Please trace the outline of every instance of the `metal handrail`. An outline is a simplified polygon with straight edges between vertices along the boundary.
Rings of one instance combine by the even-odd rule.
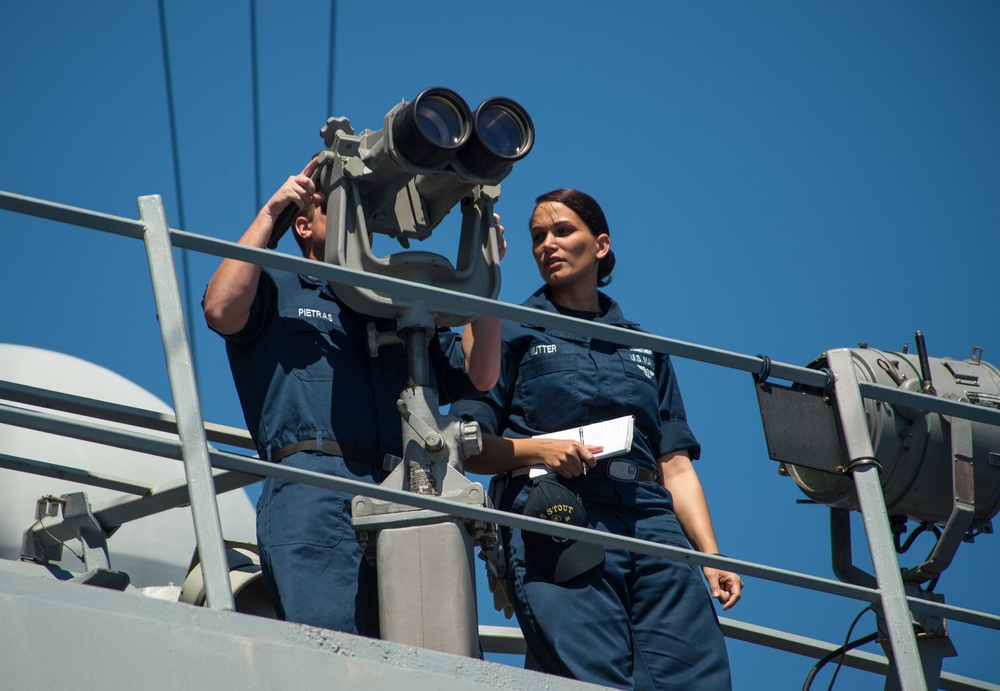
[[[336,284],[348,284],[432,303],[457,311],[485,313],[538,326],[557,328],[590,337],[757,374],[767,363],[769,376],[820,389],[830,386],[826,372],[597,323],[336,266],[171,229],[160,218],[168,246],[247,261],[280,270],[309,274]],[[878,602],[881,591],[752,563],[512,514],[275,465],[254,458],[206,449],[210,467],[229,471],[222,483],[215,479],[218,490],[240,488],[266,475],[374,497],[460,518],[496,523],[566,538],[576,539],[702,566],[733,569],[745,575],[869,602]],[[175,276],[163,278],[163,267],[153,268],[154,261],[164,261],[162,249],[158,258],[150,248],[150,227],[145,223],[0,191],[0,209],[147,241],[155,292],[166,291],[169,297],[180,296]],[[0,404],[0,421],[183,460],[188,449],[183,440],[175,441]],[[0,398],[107,419],[148,429],[177,433],[176,417],[67,395],[50,396],[50,392],[0,381]],[[158,488],[131,485],[135,497],[125,497],[94,508],[94,516],[109,524],[188,503],[193,494],[216,491],[211,482],[189,474],[189,479]],[[873,384],[859,383],[860,396],[1000,426],[1000,411]],[[1000,630],[1000,617],[907,596],[909,609]],[[201,439],[244,448],[253,448],[245,431],[201,422]],[[38,461],[0,455],[0,466],[46,475],[70,470]],[[216,571],[216,590],[220,588],[224,554],[202,555],[207,589],[212,578],[209,569]],[[119,483],[126,492],[131,484],[127,480],[80,475],[72,479],[86,483]],[[143,198],[144,216],[163,211],[158,198]],[[220,531],[217,512],[208,532]],[[164,335],[165,356],[171,358],[169,339]],[[182,322],[180,330],[184,347],[189,347]],[[192,408],[201,413],[195,391]],[[192,403],[180,401],[175,390],[175,407]]]
[[[310,275],[337,284],[373,289],[392,295],[428,302],[461,312],[486,313],[505,319],[572,332],[589,337],[755,374],[761,371],[765,363],[763,356],[753,356],[595,322],[537,309],[370,273],[200,235],[176,229],[169,229],[173,246],[216,256],[232,258],[279,270]],[[7,210],[129,237],[141,238],[144,226],[140,221],[94,212],[0,191],[0,210]],[[859,387],[863,397],[988,424],[1000,426],[1000,410],[861,381]],[[827,372],[767,359],[769,377],[821,389],[829,385]]]
[[[867,602],[878,602],[878,590],[731,558],[646,541],[576,526],[567,525],[469,504],[462,504],[428,495],[423,495],[315,472],[276,465],[256,458],[212,450],[210,456],[214,468],[237,474],[236,478],[216,479],[221,491],[239,488],[268,476],[353,494],[361,493],[374,498],[407,505],[445,515],[529,530],[562,538],[569,538],[696,565],[731,569],[744,575]],[[32,411],[0,404],[0,423],[12,425],[176,460],[181,459],[181,445],[177,440],[66,418],[47,412]],[[123,511],[125,506],[143,504],[143,497],[118,499],[93,507],[93,515],[107,528],[121,526],[123,514],[131,520],[184,505],[188,498],[181,493],[174,493],[170,504],[159,503],[153,511]],[[913,610],[993,629],[1000,630],[1000,616],[911,597],[907,599]],[[33,473],[31,459],[17,459],[18,469]],[[0,468],[13,466],[0,455]],[[159,496],[165,492],[163,486],[149,493]],[[6,390],[5,382],[0,382],[0,396]],[[53,406],[59,401],[57,396],[48,401]],[[46,531],[53,532],[52,524],[46,524]],[[98,409],[100,401],[92,401]]]

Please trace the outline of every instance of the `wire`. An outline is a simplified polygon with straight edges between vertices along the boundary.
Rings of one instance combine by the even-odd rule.
[[[60,540],[53,535],[45,524],[39,521],[39,524],[42,528],[45,534],[46,534],[55,542],[59,543],[82,563],[85,564],[85,560],[84,557],[77,553],[64,541]],[[82,538],[80,538],[80,539],[82,543]]]
[[[932,531],[938,541],[940,540],[942,533],[940,529],[933,523],[924,522],[920,524],[912,531],[905,541],[900,544],[900,534],[894,532],[894,536],[895,549],[898,554],[902,554],[908,551],[917,537],[927,531]],[[933,591],[937,584],[939,576],[931,580],[926,589],[928,591]]]
[[[250,0],[250,36],[252,99],[252,119],[254,158],[254,192],[255,208],[260,209],[263,205],[260,176],[260,144],[258,71],[257,52],[257,35],[256,0]]]
[[[921,523],[917,528],[916,527],[902,544],[898,544],[900,536],[896,536],[897,543],[896,547],[896,551],[898,554],[902,554],[908,551],[917,537],[924,532],[928,530],[927,523]]]
[[[257,23],[256,0],[250,0],[250,25],[252,100],[252,121],[254,152],[254,196],[256,208],[260,209],[263,205],[261,186],[261,145],[260,122],[260,105],[257,40]],[[336,0],[331,0],[328,66],[328,88],[326,108],[328,117],[333,116],[337,6]]]
[[[871,604],[860,611],[851,624],[845,637],[845,644],[829,653],[817,662],[809,672],[803,686],[803,691],[809,691],[815,677],[822,668],[830,661],[839,656],[837,667],[826,690],[831,690],[842,666],[844,655],[851,650],[876,640],[878,633],[873,633],[854,641],[848,642],[855,627],[865,613],[872,610]]]
[[[328,72],[328,83],[327,108],[326,117],[333,117],[334,113],[333,109],[334,101],[335,53],[336,35],[337,4],[336,0],[331,0],[330,30]]]
[[[175,190],[178,209],[178,224],[181,229],[186,228],[182,190],[179,152],[178,148],[175,110],[168,44],[164,0],[158,0],[160,30],[168,108],[168,113],[174,174]],[[189,319],[195,314],[193,306],[191,288],[191,273],[188,260],[189,251],[185,249],[181,251],[181,261],[184,280],[185,308]],[[197,365],[195,337],[195,328],[190,328],[188,334],[191,346],[194,371],[197,379]]]

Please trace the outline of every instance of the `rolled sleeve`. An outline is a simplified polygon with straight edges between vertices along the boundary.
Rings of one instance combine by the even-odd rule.
[[[501,432],[498,412],[490,402],[481,398],[462,400],[457,402],[451,406],[451,415],[464,419],[477,421],[483,433],[499,436]]]
[[[445,404],[463,399],[480,395],[480,391],[476,388],[466,372],[466,364],[460,335],[447,328],[438,327],[435,336],[431,341],[431,355],[438,386],[438,391],[441,402]]]
[[[484,433],[499,436],[503,435],[509,424],[511,390],[517,379],[518,371],[508,343],[502,342],[501,366],[497,384],[489,392],[479,392],[465,400],[456,401],[449,412],[455,416],[477,421]]]
[[[700,458],[701,448],[686,421],[682,420],[666,420],[661,425],[662,438],[659,451],[661,455],[687,449],[689,457],[693,460]]]
[[[259,336],[267,322],[276,310],[277,302],[276,294],[277,290],[274,280],[266,270],[262,270],[259,277],[254,297],[249,312],[247,321],[241,330],[232,334],[223,334],[214,330],[209,324],[209,329],[221,336],[227,343],[238,345],[244,345],[252,342]],[[201,304],[204,306],[204,296]]]
[[[678,382],[669,356],[663,355],[657,368],[658,386],[660,394],[660,420],[661,438],[659,446],[659,455],[685,450],[693,461],[701,457],[701,447],[687,421],[685,409]]]

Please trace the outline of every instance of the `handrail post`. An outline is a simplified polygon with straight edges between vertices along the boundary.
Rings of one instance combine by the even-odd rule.
[[[892,541],[885,504],[866,417],[850,350],[836,349],[828,352],[828,363],[835,378],[833,390],[851,474],[855,484],[879,591],[882,613],[888,629],[892,663],[903,691],[926,691],[927,687],[900,571]]]
[[[144,239],[176,418],[191,506],[198,552],[205,580],[206,603],[211,609],[235,610],[233,594],[229,583],[227,562],[206,435],[197,388],[192,355],[186,327],[173,255],[173,249],[162,200],[158,194],[138,198],[140,218],[145,225]]]

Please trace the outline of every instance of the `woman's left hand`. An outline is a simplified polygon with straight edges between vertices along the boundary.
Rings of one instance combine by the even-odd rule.
[[[504,237],[505,228],[500,224],[500,215],[494,212],[494,227],[496,228],[498,248],[498,258],[502,260],[506,251],[506,241]]]
[[[740,576],[733,572],[708,567],[704,567],[703,571],[710,588],[711,596],[722,604],[724,611],[731,609],[741,598],[741,592],[744,584]]]

